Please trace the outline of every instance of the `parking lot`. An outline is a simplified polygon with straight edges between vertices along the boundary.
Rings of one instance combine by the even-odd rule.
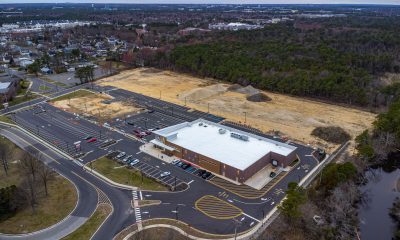
[[[121,164],[127,165],[128,167],[139,171],[145,176],[154,179],[170,188],[172,190],[182,190],[186,188],[187,184],[182,180],[173,175],[171,172],[162,170],[158,164],[154,166],[147,163],[142,160],[147,157],[141,158],[142,157],[137,158],[136,156],[132,155],[128,155],[126,153],[122,157],[118,158],[118,155],[123,151],[117,151],[112,153],[108,156]],[[128,156],[131,156],[130,160],[124,161]],[[166,175],[166,176],[162,176],[163,172]],[[134,165],[130,163],[135,162]],[[165,173],[169,173],[167,175]]]
[[[107,92],[118,101],[129,101],[141,106],[149,110],[161,113],[164,115],[171,116],[182,121],[192,121],[201,118],[211,121],[216,122],[221,122],[224,118],[207,113],[195,110],[182,106],[151,97],[121,89],[115,89]]]
[[[105,147],[104,143],[112,141],[112,133],[108,130],[90,123],[72,114],[64,112],[46,103],[45,104],[41,104],[36,107],[18,112],[12,116],[13,120],[20,126],[38,136],[45,141],[55,146],[60,150],[74,157],[80,158],[85,156],[87,154],[96,151],[97,154],[102,153],[103,155],[108,151],[101,149]]]

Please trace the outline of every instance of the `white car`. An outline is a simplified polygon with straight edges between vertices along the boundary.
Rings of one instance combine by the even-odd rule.
[[[130,164],[130,166],[136,165],[136,164],[140,162],[138,161],[140,160],[137,159],[133,160]]]
[[[161,172],[160,177],[165,177],[170,175],[171,173],[168,171],[162,173]]]
[[[118,154],[117,157],[117,158],[121,158],[125,156],[127,154],[124,152],[122,152]]]
[[[175,165],[176,164],[180,161],[176,159],[172,161],[171,164]]]

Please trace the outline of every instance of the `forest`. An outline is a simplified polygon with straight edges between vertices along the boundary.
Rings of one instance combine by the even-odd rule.
[[[174,70],[206,77],[214,78],[244,85],[248,85],[275,92],[300,96],[311,97],[352,105],[367,107],[388,106],[399,94],[398,83],[386,82],[380,80],[385,73],[392,73],[396,74],[400,72],[399,54],[400,38],[400,18],[378,19],[365,21],[359,17],[349,17],[347,24],[342,24],[343,19],[335,19],[321,20],[316,23],[309,20],[301,20],[268,26],[263,29],[253,31],[221,32],[212,36],[205,37],[200,41],[193,42],[189,36],[186,42],[177,44],[172,50],[164,55],[158,53],[158,63],[167,61],[169,66]]]

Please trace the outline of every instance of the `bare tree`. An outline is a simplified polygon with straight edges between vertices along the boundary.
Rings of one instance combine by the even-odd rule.
[[[0,142],[0,159],[4,170],[6,175],[8,175],[9,163],[9,159],[11,158],[14,151],[14,148],[7,144],[3,142]]]
[[[24,175],[32,175],[33,182],[34,181],[35,181],[41,162],[37,159],[41,157],[39,153],[36,153],[33,155],[25,151],[20,161],[19,162],[20,168]]]
[[[48,182],[54,178],[55,174],[55,172],[50,168],[43,163],[41,163],[38,170],[38,175],[43,184],[45,190],[46,198],[48,195]]]
[[[37,176],[39,167],[41,163],[37,158],[41,156],[37,153],[33,155],[25,151],[24,153],[20,161],[19,160],[20,169],[22,172],[22,177],[23,179],[20,188],[24,197],[28,202],[32,209],[33,214],[35,214],[35,204],[36,206],[38,192],[37,187]]]

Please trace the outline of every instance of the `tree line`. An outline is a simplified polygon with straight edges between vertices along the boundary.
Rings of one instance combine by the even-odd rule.
[[[319,27],[309,29],[299,27],[298,21],[267,26],[263,29],[251,31],[221,32],[205,35],[201,37],[189,36],[183,37],[156,50],[142,49],[134,54],[137,62],[140,58],[144,65],[170,69],[188,73],[203,77],[210,77],[244,85],[249,85],[271,91],[293,95],[318,98],[353,105],[377,107],[389,105],[398,92],[390,85],[388,86],[379,79],[385,73],[400,73],[400,31],[395,27],[378,27],[381,20],[383,25],[396,23],[400,25],[400,17],[387,21],[378,18],[369,21],[379,22],[370,27],[357,24],[363,19],[350,17],[355,27],[340,28],[332,24],[340,19],[320,20]]]

